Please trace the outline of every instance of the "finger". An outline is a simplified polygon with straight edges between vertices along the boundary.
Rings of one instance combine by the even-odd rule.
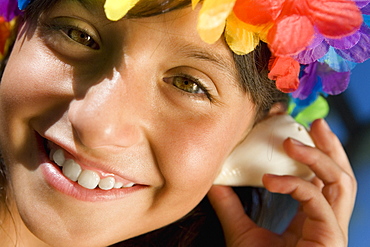
[[[357,184],[354,173],[344,149],[341,144],[338,138],[331,130],[329,126],[324,119],[320,119],[313,122],[310,133],[318,149],[329,156],[344,172],[336,174],[337,180],[333,182],[330,186],[325,186],[323,189],[323,193],[327,198],[331,197],[330,202],[344,230],[347,231],[348,225],[354,205],[357,191]],[[331,173],[331,170],[327,170],[326,173]]]
[[[290,194],[295,199],[300,202],[303,211],[307,217],[302,229],[302,239],[320,243],[324,246],[328,246],[325,243],[337,242],[339,244],[333,246],[342,246],[346,239],[337,221],[336,216],[325,198],[321,193],[319,188],[313,184],[297,177],[289,176],[279,176],[266,174],[263,178],[264,186],[270,191],[275,193]],[[300,214],[298,221],[301,221],[303,216]],[[294,225],[290,226],[294,228]]]
[[[225,235],[229,239],[236,239],[239,237],[238,235],[242,234],[252,229],[258,227],[245,213],[242,205],[238,197],[234,191],[230,187],[222,186],[212,186],[211,190],[208,193],[208,197],[222,225]]]
[[[311,181],[311,183],[313,183],[315,185],[322,191],[323,187],[324,189],[324,184],[322,180],[315,176]]]
[[[353,174],[352,167],[351,169],[350,163],[343,147],[338,138],[331,130],[327,122],[323,119],[318,119],[312,123],[310,134],[313,139],[315,143],[316,147],[333,159],[337,164],[349,174]]]
[[[263,182],[267,190],[274,193],[289,194],[295,199],[301,203],[303,211],[305,211],[307,215],[313,219],[324,221],[330,214],[328,216],[327,212],[322,211],[332,211],[330,206],[325,199],[317,186],[316,186],[309,182],[293,176],[281,176],[269,174],[265,174],[263,178]]]
[[[289,237],[293,243],[297,243],[298,239],[300,239],[302,236],[302,229],[304,225],[304,221],[306,220],[307,216],[303,210],[301,206],[300,206],[296,214],[291,221],[288,227],[284,233],[284,236]],[[294,244],[288,244],[288,246],[294,246]]]
[[[286,140],[284,144],[285,149],[289,156],[298,161],[308,165],[320,180],[324,183],[324,187],[322,188],[322,192],[326,199],[332,207],[339,222],[343,229],[343,230],[347,231],[348,225],[354,205],[357,187],[355,178],[343,169],[330,157],[319,149],[310,147],[297,143],[292,140]]]
[[[324,184],[330,184],[336,182],[343,172],[343,169],[338,165],[327,155],[321,151],[319,149],[307,146],[293,139],[288,138],[288,139],[284,141],[284,148],[289,156],[294,159],[300,162],[309,166],[311,170],[315,173],[318,178],[322,180]]]

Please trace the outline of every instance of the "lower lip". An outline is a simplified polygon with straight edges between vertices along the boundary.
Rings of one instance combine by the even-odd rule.
[[[47,183],[57,190],[65,194],[73,197],[79,200],[84,201],[92,201],[90,202],[100,201],[115,200],[126,197],[129,194],[142,189],[147,186],[137,185],[129,188],[113,189],[105,191],[98,188],[90,190],[85,188],[81,186],[77,183],[70,180],[64,176],[61,172],[60,168],[55,165],[51,163],[42,163],[40,167]]]
[[[144,185],[135,185],[129,188],[114,189],[108,190],[102,190],[98,188],[94,189],[87,189],[81,186],[76,182],[71,181],[63,175],[60,168],[55,164],[49,160],[42,144],[40,145],[39,144],[41,156],[41,163],[40,168],[44,177],[44,178],[49,185],[58,191],[64,194],[72,197],[82,201],[91,201],[89,202],[102,201],[115,200],[120,199],[126,197],[130,194],[148,187]],[[42,138],[43,137],[39,136],[40,141],[42,142]]]

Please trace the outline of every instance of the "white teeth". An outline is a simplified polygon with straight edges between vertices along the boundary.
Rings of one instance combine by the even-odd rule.
[[[134,183],[130,183],[123,186],[125,188],[133,187]]]
[[[115,181],[115,177],[106,177],[101,179],[98,173],[90,170],[82,170],[81,166],[72,159],[65,159],[64,153],[62,149],[56,150],[50,150],[50,157],[58,166],[62,167],[62,171],[65,176],[71,180],[75,182],[77,181],[81,186],[90,189],[95,189],[98,185],[101,190],[109,190],[114,188],[118,189],[121,188],[127,188],[132,187],[136,184],[132,183],[124,184],[121,182]]]
[[[69,159],[64,162],[62,172],[63,170],[63,174],[71,180],[76,182],[80,175],[82,170],[80,165],[78,164],[73,160]]]
[[[112,177],[108,177],[101,179],[98,185],[100,189],[105,190],[109,190],[113,188],[115,184],[115,179]]]
[[[123,183],[121,182],[117,182],[114,184],[114,188],[122,188],[123,187]]]
[[[65,161],[65,157],[63,151],[64,150],[59,149],[57,150],[53,153],[52,157],[55,163],[59,166],[63,166],[63,165]]]
[[[53,160],[53,156],[55,152],[55,150],[50,150],[49,156],[50,160]]]
[[[88,189],[92,189],[96,188],[100,181],[100,179],[99,174],[93,171],[89,170],[83,170],[78,178],[78,183],[82,186]]]

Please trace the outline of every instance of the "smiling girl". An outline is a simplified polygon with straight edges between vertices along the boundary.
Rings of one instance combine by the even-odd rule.
[[[195,4],[193,9],[188,1],[125,1],[73,0],[59,1],[33,0],[18,3],[24,11],[17,21],[17,35],[14,45],[8,42],[3,61],[4,68],[0,88],[0,137],[3,160],[1,181],[2,191],[1,211],[2,215],[0,235],[4,246],[105,246],[117,243],[143,246],[158,242],[160,246],[191,246],[196,238],[189,233],[180,238],[171,229],[182,221],[207,195],[221,223],[227,246],[345,246],[347,242],[347,230],[356,192],[356,183],[349,163],[339,142],[323,120],[314,121],[310,132],[317,148],[305,146],[289,138],[285,143],[286,152],[294,159],[308,165],[317,176],[310,182],[297,177],[265,175],[263,181],[268,191],[289,195],[301,203],[301,209],[285,232],[278,235],[255,225],[245,213],[237,197],[229,187],[213,186],[213,182],[221,170],[222,164],[235,147],[245,138],[256,123],[269,116],[286,111],[287,95],[281,91],[293,91],[284,84],[279,91],[269,77],[281,83],[282,73],[273,73],[273,68],[283,67],[280,58],[293,57],[280,55],[267,36],[269,47],[263,42],[242,55],[233,48],[237,44],[221,37],[209,42],[207,35],[213,33],[213,29],[201,31],[199,17],[211,1]],[[3,1],[8,15],[20,12],[14,8],[16,1]],[[235,1],[226,1],[220,7],[228,6],[237,10]],[[350,34],[360,29],[355,20]],[[339,4],[354,6],[353,1],[343,1]],[[275,58],[275,66],[270,62],[271,50]],[[147,233],[161,228],[163,234]],[[192,231],[196,235],[203,235],[201,231]],[[126,242],[121,242],[140,235],[142,236]]]

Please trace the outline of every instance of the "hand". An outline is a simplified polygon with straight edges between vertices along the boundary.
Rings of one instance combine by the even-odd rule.
[[[294,159],[308,165],[317,176],[310,182],[297,177],[289,176],[276,176],[266,174],[263,178],[263,182],[267,190],[278,193],[289,194],[296,200],[300,202],[300,208],[285,232],[279,235],[259,227],[245,214],[242,206],[237,196],[230,187],[218,186],[213,186],[209,192],[208,196],[219,218],[223,228],[227,244],[232,247],[243,246],[298,246],[303,247],[328,246],[339,247],[348,245],[348,227],[354,204],[357,187],[356,181],[348,159],[337,137],[333,134],[324,120],[320,119],[315,121],[312,125],[310,134],[315,143],[316,148],[306,146],[288,138],[284,143],[284,147],[288,155]]]

